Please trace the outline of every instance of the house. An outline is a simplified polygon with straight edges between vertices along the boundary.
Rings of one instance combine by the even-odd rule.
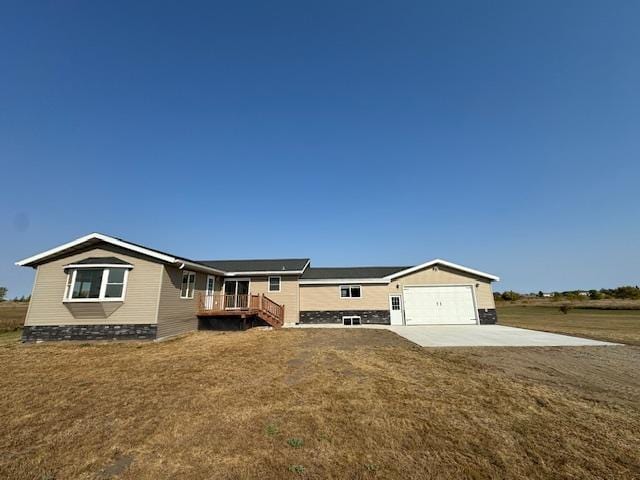
[[[309,258],[244,260],[192,260],[99,233],[93,233],[15,263],[36,269],[34,285],[23,332],[23,341],[103,339],[159,339],[203,328],[235,328],[263,325],[277,326],[314,323],[344,325],[375,324],[406,325],[442,324],[490,324],[498,322],[491,285],[499,277],[438,259],[414,266],[338,268],[312,268]]]

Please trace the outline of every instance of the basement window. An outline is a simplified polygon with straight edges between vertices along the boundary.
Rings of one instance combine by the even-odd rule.
[[[124,301],[129,269],[125,268],[109,267],[107,268],[76,268],[67,270],[67,278],[64,299],[65,302],[87,302],[110,301]]]
[[[346,285],[348,286],[340,286],[340,297],[343,298],[361,298],[361,288],[358,284],[358,286],[352,286]]]
[[[342,317],[343,323],[343,325],[348,326],[360,325],[361,323],[361,317],[359,316],[344,316]]]

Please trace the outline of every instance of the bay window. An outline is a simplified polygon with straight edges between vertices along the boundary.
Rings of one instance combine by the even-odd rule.
[[[64,297],[64,301],[70,302],[113,301],[124,301],[126,286],[129,271],[127,268],[115,267],[106,267],[104,268],[79,268],[67,269],[67,279]]]

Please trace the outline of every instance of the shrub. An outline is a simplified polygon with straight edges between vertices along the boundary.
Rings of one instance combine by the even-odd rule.
[[[563,314],[567,314],[572,308],[571,306],[567,305],[563,305],[559,307],[559,309]]]
[[[279,433],[278,427],[272,424],[268,424],[265,429],[265,433],[270,436],[273,436]]]
[[[636,299],[640,298],[640,289],[636,286],[637,287],[629,286],[624,286],[618,288],[614,290],[614,297],[622,299]]]
[[[522,296],[516,292],[512,291],[506,291],[502,293],[501,298],[506,301],[513,301],[517,300]]]
[[[294,473],[301,474],[303,474],[305,471],[305,467],[302,465],[289,465],[288,470]]]
[[[303,439],[295,438],[291,438],[287,440],[287,443],[293,448],[301,448],[304,444],[304,443]]]
[[[599,300],[604,298],[605,296],[604,294],[594,289],[590,290],[589,291],[589,298],[593,300]]]

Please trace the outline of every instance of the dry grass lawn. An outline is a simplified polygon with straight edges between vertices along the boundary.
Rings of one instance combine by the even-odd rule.
[[[498,320],[500,324],[518,327],[579,336],[601,340],[624,343],[631,345],[640,345],[640,310],[616,310],[572,309],[566,314],[561,313],[558,307],[516,306],[503,305],[498,307]]]
[[[8,301],[4,302],[0,302],[0,334],[7,332],[12,332],[18,330],[23,326],[28,306],[28,302],[19,302]]]
[[[25,319],[28,306],[28,302],[19,302],[7,301],[5,302],[0,302],[0,346],[5,344],[18,342],[21,336],[21,330]]]
[[[611,310],[615,309],[630,310],[640,310],[640,300],[636,299],[618,299],[612,298],[596,300],[592,300],[587,297],[578,297],[577,299],[555,298],[525,297],[515,301],[507,301],[497,300],[496,304],[498,308],[505,306],[526,306],[553,307],[557,308],[562,305],[568,305],[575,308],[590,309],[598,309]]]
[[[0,479],[83,479],[106,478],[137,479],[317,478],[354,479],[386,478],[409,479],[440,478],[640,478],[640,405],[633,400],[640,390],[637,380],[626,384],[625,394],[595,382],[595,397],[578,382],[570,389],[557,376],[553,382],[500,367],[510,356],[482,361],[484,349],[456,350],[421,349],[388,331],[360,329],[292,330],[225,333],[201,332],[165,343],[59,344],[0,346],[0,361],[5,373],[0,379]],[[606,347],[580,354],[588,364],[590,356],[612,355],[612,366],[624,361],[632,375],[640,370],[640,349],[633,347]],[[528,349],[511,349],[517,357]],[[553,359],[549,351],[540,358]],[[600,377],[608,372],[599,368]]]

